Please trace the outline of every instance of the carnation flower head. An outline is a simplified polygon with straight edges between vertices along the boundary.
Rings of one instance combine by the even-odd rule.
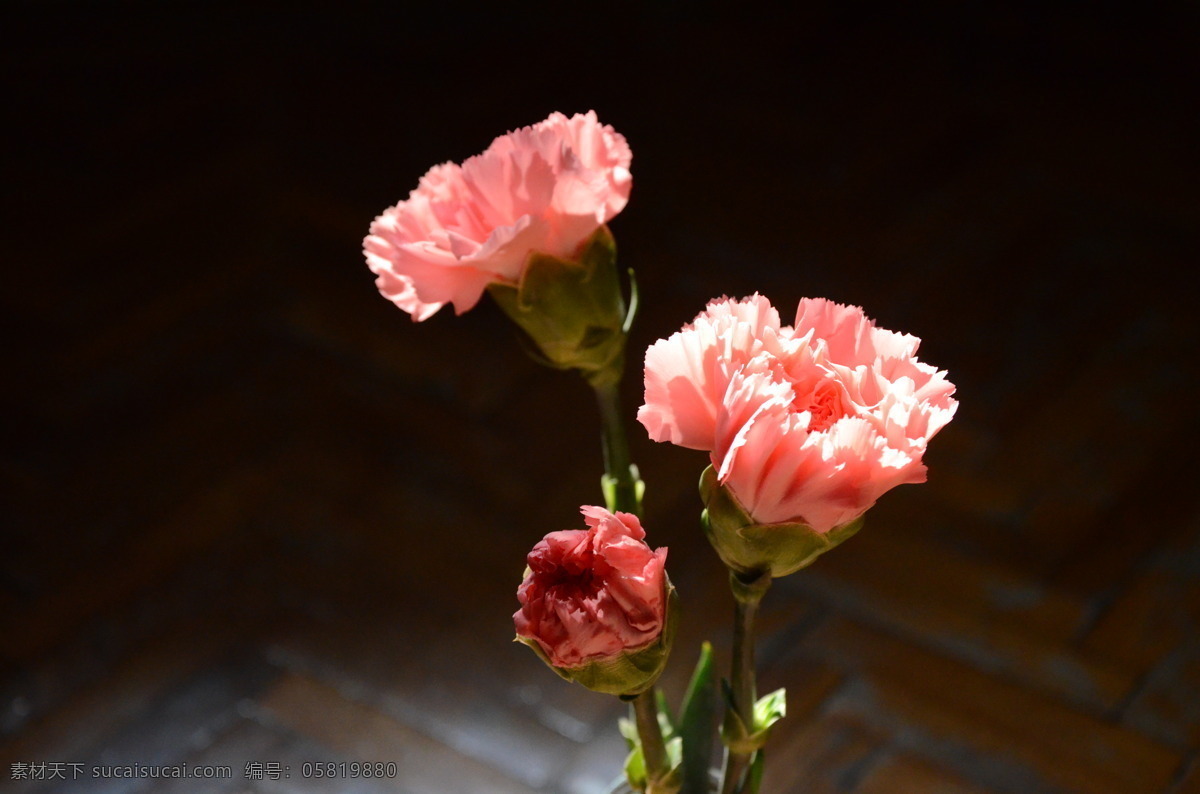
[[[883,493],[899,484],[924,481],[927,472],[922,460],[928,440],[950,421],[957,407],[953,386],[942,372],[916,359],[919,338],[878,328],[859,308],[816,298],[801,300],[793,326],[781,326],[778,314],[764,297],[756,295],[737,301],[724,298],[712,302],[689,326],[650,347],[646,354],[645,401],[637,416],[653,439],[708,451],[717,478],[756,524],[800,523],[822,534],[857,520]]]
[[[535,640],[557,667],[574,667],[644,646],[654,640],[662,631],[666,609],[665,572],[666,548],[652,551],[644,541],[645,533],[635,515],[627,513],[612,513],[598,506],[581,507],[588,529],[551,532],[527,556],[529,572],[517,593],[522,608],[514,615],[518,636]]]
[[[527,554],[527,571],[517,593],[521,608],[513,615],[518,640],[530,646],[561,676],[592,689],[622,695],[639,693],[654,683],[664,666],[673,636],[676,597],[665,572],[667,549],[650,550],[638,518],[630,513],[612,512],[597,506],[581,507],[587,529],[550,532]]]
[[[469,158],[460,165],[450,162],[432,167],[407,198],[376,217],[364,242],[364,254],[381,293],[417,320],[425,320],[449,302],[459,314],[474,306],[490,283],[517,284],[529,255],[534,252],[570,259],[593,233],[625,207],[631,186],[631,152],[624,138],[609,126],[600,124],[594,111],[569,117],[556,112],[540,123],[498,137],[482,154]]]

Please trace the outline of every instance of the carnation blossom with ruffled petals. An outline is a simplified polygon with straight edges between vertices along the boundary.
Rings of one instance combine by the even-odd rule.
[[[590,112],[569,117],[554,112],[544,121],[497,138],[486,151],[459,164],[447,163],[432,167],[406,199],[376,217],[364,242],[364,254],[381,293],[418,320],[424,320],[450,302],[459,314],[475,305],[490,282],[516,284],[531,251],[570,259],[584,241],[625,207],[631,187],[631,152],[624,138]]]
[[[854,521],[895,485],[924,481],[927,472],[922,460],[927,443],[955,414],[954,387],[941,372],[915,358],[920,339],[879,328],[860,309],[821,299],[801,300],[793,327],[728,317],[777,317],[764,297],[756,295],[739,301],[715,300],[693,323],[647,350],[645,403],[637,416],[652,438],[708,451],[719,481],[758,524],[803,523],[821,534]]]
[[[663,632],[667,614],[668,586],[665,570],[667,548],[652,549],[644,542],[645,534],[636,515],[620,512],[612,513],[598,506],[581,507],[588,530],[562,530],[547,534],[527,556],[528,572],[517,593],[521,608],[513,615],[518,638],[536,644],[554,667],[574,668],[637,651],[655,642]]]
[[[716,446],[715,435],[727,391],[735,374],[759,354],[764,352],[773,356],[782,354],[780,316],[766,298],[756,295],[741,301],[722,299],[713,301],[693,322],[667,339],[658,341],[647,350],[645,372],[645,404],[639,409],[637,418],[647,429],[651,438],[694,449],[711,450]]]

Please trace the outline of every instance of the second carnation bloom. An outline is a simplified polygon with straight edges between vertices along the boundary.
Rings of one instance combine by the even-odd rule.
[[[709,452],[715,479],[754,525],[800,524],[821,536],[852,524],[884,493],[899,484],[924,481],[926,470],[922,460],[928,440],[950,421],[957,407],[953,386],[942,372],[916,359],[919,338],[880,329],[858,308],[820,299],[802,299],[793,325],[785,326],[767,299],[756,294],[743,300],[715,300],[684,329],[652,345],[646,354],[645,401],[637,416],[653,439]]]

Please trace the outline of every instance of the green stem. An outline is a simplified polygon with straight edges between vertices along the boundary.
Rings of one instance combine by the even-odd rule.
[[[633,704],[638,731],[641,742],[647,777],[651,785],[665,772],[666,762],[666,752],[658,717],[658,713],[654,689],[652,687],[633,699]]]
[[[640,515],[641,508],[636,470],[632,463],[621,413],[618,378],[592,384],[596,393],[602,424],[602,441],[606,478],[611,485],[610,503],[607,508]]]
[[[640,515],[641,511],[639,488],[640,482],[632,462],[621,412],[619,389],[621,370],[617,365],[605,371],[602,376],[590,380],[596,394],[601,420],[607,509]],[[632,701],[646,769],[649,790],[653,790],[654,784],[666,771],[667,757],[659,720],[654,688],[650,687]]]
[[[731,680],[734,709],[748,732],[755,732],[754,707],[757,700],[754,655],[754,620],[760,603],[771,582],[771,574],[767,572],[754,576],[746,577],[730,571],[730,583],[735,599],[735,607]],[[753,753],[730,751],[727,755],[723,781],[722,794],[735,794],[742,791],[741,783],[753,759]]]

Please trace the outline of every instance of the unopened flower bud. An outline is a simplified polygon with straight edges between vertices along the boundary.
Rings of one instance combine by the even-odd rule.
[[[598,506],[582,507],[588,530],[565,530],[547,534],[527,556],[528,568],[517,595],[522,608],[513,615],[518,639],[529,646],[560,676],[598,692],[619,695],[636,695],[649,689],[661,674],[670,650],[677,618],[677,597],[665,571],[666,548],[652,550],[644,541],[645,533],[635,515],[620,512],[612,513]]]

